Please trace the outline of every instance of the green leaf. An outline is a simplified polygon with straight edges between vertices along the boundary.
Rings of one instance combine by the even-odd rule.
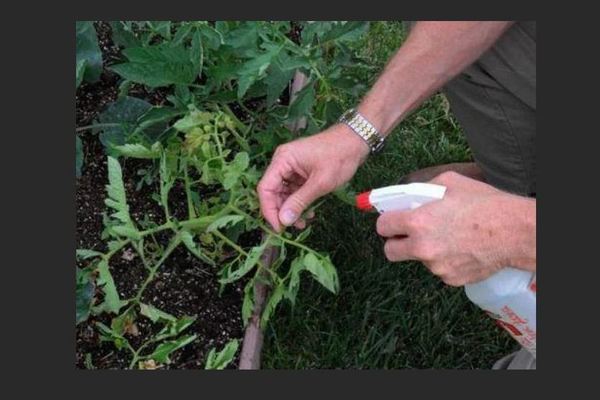
[[[92,271],[88,269],[82,269],[78,268],[76,271],[76,325],[86,320],[90,314],[91,308],[94,300],[95,286],[92,276]]]
[[[261,319],[261,326],[263,330],[269,321],[271,316],[274,312],[277,306],[281,301],[284,297],[286,291],[284,284],[279,284],[273,291],[269,297],[262,314]]]
[[[219,218],[213,222],[206,228],[206,232],[211,232],[223,228],[227,226],[231,226],[235,224],[244,219],[244,217],[240,215],[227,215]]]
[[[144,159],[155,159],[159,158],[161,153],[159,148],[149,148],[141,144],[127,144],[119,146],[114,146],[114,150],[120,155],[133,158]]]
[[[132,309],[127,309],[124,313],[116,317],[111,320],[111,327],[112,333],[122,338],[125,334],[128,326],[132,325],[135,321],[136,317],[136,312]]]
[[[203,25],[200,29],[201,33],[204,38],[207,45],[209,49],[214,50],[218,49],[221,45],[225,43],[223,37],[220,32],[219,32],[212,27],[208,25]]]
[[[81,172],[83,165],[84,160],[83,147],[81,139],[77,135],[76,138],[76,172],[76,177],[80,177],[81,176]]]
[[[219,353],[216,353],[214,348],[208,353],[205,369],[223,370],[223,369],[232,362],[238,349],[239,345],[238,340],[234,339],[228,343]]]
[[[215,262],[202,252],[201,248],[194,242],[192,234],[188,231],[182,230],[180,234],[182,241],[188,250],[198,258],[208,264],[214,266]]]
[[[188,36],[191,31],[193,27],[193,25],[189,23],[183,23],[178,29],[171,43],[176,46],[179,45],[183,44],[183,43]]]
[[[159,344],[155,349],[152,354],[147,357],[158,362],[167,364],[171,362],[169,356],[175,351],[189,344],[194,341],[197,337],[197,335],[188,335],[178,338],[177,340],[169,341]]]
[[[246,285],[244,289],[244,297],[242,307],[242,319],[245,326],[251,316],[254,309],[254,280],[250,280]]]
[[[92,21],[76,21],[76,66],[79,66],[81,61],[85,59],[85,70],[83,73],[83,79],[88,82],[94,82],[99,79],[102,71],[102,54],[98,44],[97,35]]]
[[[117,124],[117,126],[105,127],[101,128],[100,139],[104,146],[109,149],[114,145],[122,145],[126,143],[128,138],[134,131],[138,124],[138,119],[148,111],[152,107],[150,103],[138,98],[126,96],[117,100],[109,105],[106,110],[99,115],[99,122],[103,124]]]
[[[182,46],[156,45],[154,46],[130,48],[123,51],[123,54],[128,58],[129,62],[115,65],[109,68],[124,78],[134,82],[144,84],[152,88],[156,87],[167,86],[173,84],[192,84],[196,77],[194,64],[191,62],[189,52]]]
[[[285,297],[289,299],[293,305],[295,301],[300,284],[300,272],[305,269],[303,261],[302,256],[301,256],[294,259],[291,264],[290,271],[290,278],[286,292]]]
[[[140,41],[131,30],[131,24],[126,22],[118,21],[110,21],[109,23],[111,27],[112,33],[112,39],[114,43],[118,46],[125,47],[137,47],[141,45]]]
[[[258,31],[256,23],[248,22],[243,24],[235,29],[231,30],[224,35],[224,44],[229,47],[235,50],[236,55],[241,56],[245,56],[257,49],[258,35]]]
[[[148,23],[150,26],[152,30],[153,30],[163,37],[168,40],[170,40],[171,36],[171,21],[149,21]]]
[[[111,215],[116,218],[126,225],[133,227],[133,224],[129,214],[129,207],[127,203],[124,184],[123,182],[121,166],[115,158],[108,156],[108,166],[109,184],[106,186],[109,198],[105,200],[105,203],[117,212]]]
[[[273,60],[282,48],[273,46],[267,52],[244,63],[238,72],[239,79],[238,82],[238,98],[241,99],[254,82],[263,76]]]
[[[248,153],[246,152],[240,152],[235,155],[232,165],[236,168],[235,169],[241,172],[246,170],[248,168],[250,159]]]
[[[332,29],[334,22],[332,21],[311,21],[303,24],[303,27],[301,35],[302,41],[302,45],[311,45],[315,38],[321,38],[327,32]]]
[[[103,309],[109,312],[118,313],[121,307],[121,301],[118,294],[113,278],[109,270],[108,262],[103,258],[98,264],[98,268],[99,276],[97,281],[99,285],[102,285],[102,289],[104,293]]]
[[[325,41],[337,40],[338,41],[351,40],[355,40],[363,34],[368,30],[369,23],[364,21],[341,21],[334,25],[334,27],[323,36],[322,40]]]
[[[140,116],[136,122],[137,126],[133,133],[138,134],[142,133],[151,141],[156,141],[160,136],[168,127],[168,122],[174,118],[183,114],[183,111],[170,107],[152,107],[145,112],[144,114]]]
[[[289,107],[288,115],[288,119],[292,120],[303,117],[310,114],[315,101],[314,81],[313,81],[300,91],[295,99]]]
[[[173,126],[177,130],[184,133],[188,133],[194,128],[203,125],[210,124],[213,116],[211,113],[198,110],[194,109],[182,118],[177,121]]]
[[[267,75],[264,81],[267,86],[267,108],[274,104],[281,95],[283,90],[287,88],[294,74],[294,70],[290,69],[286,71],[281,68],[277,63],[273,63],[269,68]]]
[[[303,262],[305,267],[313,276],[315,280],[316,280],[328,290],[335,294],[339,289],[339,283],[337,273],[333,265],[328,257],[319,258],[313,253],[308,252],[304,257]]]
[[[203,48],[201,38],[201,34],[197,29],[192,38],[192,43],[190,51],[190,60],[192,63],[196,76],[200,76],[202,72],[203,58]]]
[[[77,249],[76,252],[76,256],[79,258],[84,260],[87,259],[95,257],[102,257],[104,254],[100,252],[88,249]]]
[[[239,269],[235,270],[219,280],[220,284],[225,284],[233,282],[243,277],[255,267],[258,263],[266,247],[267,242],[265,242],[258,246],[254,246],[249,252],[247,256],[243,265]]]
[[[119,225],[111,227],[111,229],[115,234],[134,240],[140,240],[142,237],[138,230],[131,226],[125,225]]]
[[[140,303],[140,313],[145,316],[149,318],[151,321],[155,323],[159,321],[176,322],[177,320],[175,317],[153,306],[148,304]]]
[[[85,70],[87,65],[87,60],[85,59],[80,59],[76,64],[76,88],[78,88],[82,82],[84,77]]]

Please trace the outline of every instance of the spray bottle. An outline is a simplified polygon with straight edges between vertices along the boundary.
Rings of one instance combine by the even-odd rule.
[[[483,281],[465,285],[465,291],[468,298],[496,320],[497,324],[508,331],[511,335],[515,339],[535,357],[536,353],[536,277],[535,273],[510,267],[505,267]],[[446,190],[444,186],[426,183],[413,183],[409,184],[389,186],[361,193],[356,198],[356,206],[363,211],[370,211],[374,209],[381,213],[388,211],[411,210],[429,202],[442,199]]]

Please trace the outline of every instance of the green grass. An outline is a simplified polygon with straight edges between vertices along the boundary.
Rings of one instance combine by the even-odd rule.
[[[448,287],[428,272],[424,266],[417,262],[389,263],[383,253],[383,241],[375,233],[376,215],[361,213],[331,196],[318,210],[318,217],[309,240],[311,247],[330,253],[339,273],[341,288],[339,295],[334,296],[309,279],[305,279],[295,307],[285,305],[280,307],[267,330],[263,354],[263,368],[490,368],[494,361],[516,348],[511,338],[497,327],[482,311],[468,301],[462,288]],[[371,158],[359,171],[351,183],[351,189],[357,191],[393,184],[404,174],[416,169],[437,164],[471,160],[467,144],[442,95],[437,95],[428,101],[397,128],[380,154]],[[399,22],[375,22],[361,50],[381,69],[406,36]]]

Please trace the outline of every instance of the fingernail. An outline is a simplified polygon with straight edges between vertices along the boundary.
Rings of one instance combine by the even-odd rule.
[[[289,210],[286,210],[282,211],[281,218],[280,217],[281,221],[284,225],[290,225],[294,223],[295,222],[297,218],[297,214],[291,210],[287,209]]]

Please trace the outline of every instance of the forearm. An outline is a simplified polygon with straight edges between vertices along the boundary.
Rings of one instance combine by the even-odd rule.
[[[386,136],[406,115],[447,82],[480,57],[502,34],[512,23],[505,21],[461,22],[434,22],[425,21],[417,23],[404,44],[390,61],[382,74],[357,109]]]

